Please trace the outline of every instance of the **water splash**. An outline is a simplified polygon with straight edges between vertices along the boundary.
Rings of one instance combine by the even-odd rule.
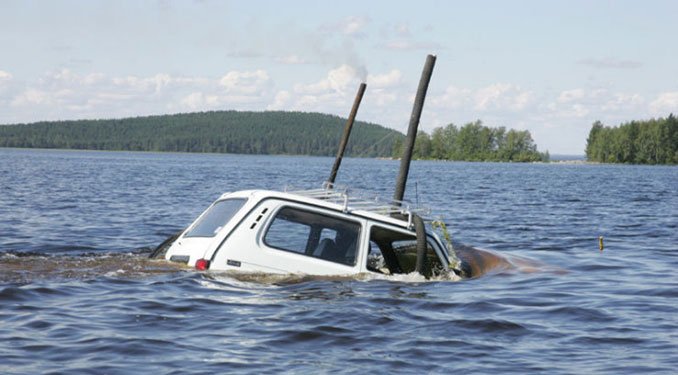
[[[0,253],[0,282],[23,283],[28,283],[39,280],[68,279],[75,279],[79,280],[96,278],[101,276],[114,277],[123,277],[132,278],[165,273],[177,272],[188,268],[173,263],[154,260],[149,260],[146,252],[126,253],[89,253],[77,255],[52,255],[34,252],[29,253],[15,252]]]

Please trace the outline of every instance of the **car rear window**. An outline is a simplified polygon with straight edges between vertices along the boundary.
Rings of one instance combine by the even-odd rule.
[[[198,222],[184,237],[214,237],[230,220],[240,209],[246,201],[246,199],[226,199],[214,203],[202,216]]]

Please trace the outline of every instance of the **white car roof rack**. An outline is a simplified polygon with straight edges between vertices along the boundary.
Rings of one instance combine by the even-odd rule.
[[[284,190],[287,193],[303,196],[341,205],[344,212],[357,211],[365,211],[376,214],[390,216],[394,214],[398,214],[408,217],[408,226],[412,226],[412,217],[415,213],[423,218],[431,214],[430,208],[414,204],[407,201],[399,201],[387,200],[381,197],[363,192],[354,190],[344,186],[338,186],[327,183],[325,183],[322,188],[302,190],[287,185]]]

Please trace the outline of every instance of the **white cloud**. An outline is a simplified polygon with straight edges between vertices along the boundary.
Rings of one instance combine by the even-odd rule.
[[[97,99],[101,102],[112,101],[116,101],[120,102],[133,99],[135,98],[135,95],[127,93],[113,92],[100,92],[96,94]]]
[[[12,80],[13,76],[9,73],[5,71],[0,70],[0,113],[3,112],[3,107],[12,101],[13,94],[12,93],[12,86],[14,86]]]
[[[584,105],[579,103],[574,103],[569,106],[565,107],[559,107],[553,106],[549,107],[553,110],[553,112],[557,117],[566,118],[582,118],[587,116],[590,114],[590,110]]]
[[[363,38],[367,35],[365,31],[370,22],[370,18],[362,16],[349,16],[337,22],[324,24],[318,29],[325,34],[330,35],[338,33],[344,36],[354,38]]]
[[[107,77],[103,74],[99,73],[92,73],[83,77],[83,83],[87,85],[94,85],[99,84],[105,81]]]
[[[305,109],[318,111],[320,109],[318,108],[319,102],[319,97],[317,96],[305,95],[301,97],[300,97],[293,108],[300,109]]]
[[[131,76],[121,77],[115,77],[108,79],[99,75],[89,75],[80,80],[83,83],[89,84],[92,82],[99,83],[103,83],[108,80],[119,89],[121,89],[158,95],[165,90],[192,86],[195,87],[203,86],[210,83],[208,79],[196,77],[174,77],[165,73],[159,73],[152,76],[146,77]]]
[[[392,106],[404,97],[401,92],[403,82],[401,71],[394,69],[389,72],[381,74],[374,74],[368,75],[366,80],[368,93],[365,100],[366,104],[367,104],[381,108]]]
[[[568,103],[581,100],[586,97],[586,92],[582,89],[572,89],[570,90],[566,90],[561,92],[558,97],[557,100],[558,103]]]
[[[531,92],[522,90],[519,86],[503,83],[497,83],[484,88],[479,89],[474,95],[474,109],[481,111],[492,110],[504,110],[519,111],[525,108],[529,103],[531,99]]]
[[[298,84],[294,86],[294,91],[300,94],[313,95],[325,95],[334,93],[339,94],[344,94],[358,86],[360,80],[359,77],[360,73],[356,69],[351,66],[344,64],[337,68],[329,71],[327,77],[317,82],[309,84]]]
[[[296,65],[307,64],[308,62],[303,58],[295,54],[291,55],[288,55],[280,57],[276,57],[275,60],[276,61],[283,64],[292,65]]]
[[[229,93],[245,95],[260,95],[262,91],[268,88],[271,83],[267,71],[261,70],[241,72],[237,71],[232,71],[223,76],[219,81],[219,84]]]
[[[583,118],[590,114],[589,106],[595,99],[596,93],[579,88],[561,91],[557,98],[546,105],[546,106],[550,113],[550,116],[557,118]]]
[[[135,76],[129,76],[125,77],[116,77],[112,78],[112,83],[119,86],[139,86],[139,84],[143,82],[143,80]]]
[[[263,109],[264,105],[264,101],[270,100],[267,98],[263,98],[259,96],[234,94],[236,95],[225,95],[217,97],[217,102],[222,106],[226,108],[241,109],[248,109],[253,108],[257,110]]]
[[[637,118],[639,113],[646,112],[643,108],[645,101],[641,95],[633,93],[627,93],[615,92],[605,89],[589,89],[577,88],[563,91],[559,93],[557,98],[546,105],[552,116],[563,118],[581,118],[588,117],[592,114],[597,113],[602,117],[611,115],[615,117],[620,114],[626,113],[633,118]]]
[[[349,87],[354,87],[357,80],[359,80],[359,73],[353,66],[343,65],[338,68],[330,71],[326,80],[333,91],[337,92],[341,92],[345,90]]]
[[[624,111],[635,110],[641,113],[645,100],[640,94],[636,94],[615,93],[610,96],[600,108],[603,112],[607,112]]]
[[[531,92],[520,92],[518,95],[513,98],[512,107],[513,110],[517,111],[525,109],[531,102],[533,97],[533,93]]]
[[[112,83],[122,89],[151,94],[158,94],[173,81],[169,75],[159,73],[154,76],[148,77],[126,76],[128,77],[115,77],[111,79]]]
[[[470,98],[474,95],[471,89],[455,87],[456,86],[448,86],[443,94],[431,97],[432,106],[440,108],[459,108],[468,105],[470,102]]]
[[[219,100],[217,96],[213,95],[206,95],[201,92],[194,92],[181,99],[181,105],[191,110],[199,110],[213,107],[219,104]]]
[[[678,114],[678,92],[674,91],[675,92],[665,92],[658,95],[656,99],[651,102],[649,107],[652,114],[656,116],[667,116],[669,113]]]
[[[271,109],[317,111],[326,113],[343,114],[348,111],[359,82],[360,70],[345,64],[327,71],[325,77],[314,82],[297,84],[293,87],[276,87],[266,70],[232,71],[220,77],[209,78],[199,77],[178,77],[163,73],[144,76],[110,76],[99,73],[81,73],[70,70],[61,70],[45,74],[39,79],[27,82],[5,93],[0,101],[0,123],[22,122],[55,119],[107,118],[217,109],[256,110]],[[372,76],[374,91],[395,85],[401,80],[401,72],[395,70]],[[382,92],[374,95],[383,104],[393,100],[393,93]],[[11,106],[12,110],[2,110]]]
[[[536,97],[532,91],[524,89],[517,85],[505,83],[496,83],[484,87],[476,88],[449,86],[442,93],[430,95],[431,120],[439,124],[446,124],[452,122],[458,124],[462,124],[479,119],[490,121],[487,126],[515,126],[515,120],[524,115],[532,115],[537,107]],[[499,123],[491,123],[495,120]]]
[[[7,81],[11,80],[13,78],[11,74],[7,72],[0,70],[0,82]]]
[[[198,77],[177,77],[162,73],[144,77],[134,76],[112,77],[99,73],[82,74],[65,69],[56,72],[48,73],[35,81],[24,83],[22,87],[16,86],[13,93],[6,93],[0,103],[0,123],[36,121],[44,119],[91,118],[106,118],[168,113],[168,111],[187,111],[225,108],[232,109],[252,108],[252,103],[262,99],[249,97],[242,92],[232,93],[225,93],[219,79]],[[12,107],[12,111],[2,111],[3,102]],[[252,86],[246,86],[246,92]],[[254,109],[261,108],[254,104]],[[262,76],[258,72],[255,77]]]
[[[291,98],[291,96],[290,92],[286,90],[281,90],[283,91],[280,91],[275,95],[273,103],[272,103],[266,108],[269,110],[281,110],[286,108]]]
[[[151,80],[155,87],[155,93],[159,92],[164,88],[169,85],[172,81],[172,77],[167,74],[158,74],[151,78]]]
[[[365,35],[364,31],[370,20],[368,17],[351,16],[343,20],[340,24],[341,31],[346,35],[351,36],[356,36],[361,37]]]
[[[385,107],[390,105],[396,102],[400,98],[397,92],[392,91],[394,90],[377,89],[375,90],[371,90],[369,98],[371,102],[375,103],[379,107]]]
[[[401,23],[389,24],[382,28],[380,34],[381,40],[375,45],[379,48],[392,51],[419,51],[423,50],[429,52],[434,52],[442,48],[441,44],[428,39],[421,39],[422,36],[420,32],[414,33],[412,32],[408,23],[400,22]]]
[[[30,105],[39,105],[51,102],[51,96],[47,92],[29,88],[17,96],[12,100],[10,104],[15,107]]]
[[[345,116],[349,111],[359,84],[361,72],[349,65],[345,64],[328,71],[325,78],[314,82],[295,84],[292,90],[285,89],[279,90],[266,109],[272,110],[282,109],[287,110],[317,111]],[[392,70],[387,72],[373,74],[366,78],[368,87],[359,114],[359,119],[381,123],[388,126],[392,121],[392,115],[398,111],[390,106],[407,107],[407,96],[402,94],[400,89],[402,78],[401,72],[397,70]],[[403,116],[403,121],[407,122],[407,117]]]
[[[394,69],[389,72],[384,74],[368,75],[367,78],[367,82],[371,88],[383,88],[396,86],[402,83],[402,74],[398,69]]]

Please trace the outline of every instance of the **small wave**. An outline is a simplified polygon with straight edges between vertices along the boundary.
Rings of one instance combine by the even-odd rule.
[[[561,306],[548,311],[549,314],[553,314],[570,320],[592,322],[611,322],[617,319],[613,316],[606,313],[602,310],[571,306]]]
[[[572,342],[578,345],[599,345],[603,344],[622,345],[622,346],[629,345],[635,345],[642,344],[646,342],[646,340],[635,337],[610,337],[588,336],[584,336],[582,337],[578,337],[572,340]]]
[[[517,323],[504,320],[486,319],[474,320],[462,319],[452,321],[454,324],[460,327],[467,328],[473,330],[478,330],[484,332],[518,332],[527,331],[527,328]]]
[[[161,273],[176,272],[186,268],[177,264],[147,259],[147,255],[140,253],[91,253],[72,256],[62,255],[51,255],[33,252],[28,253],[20,252],[0,253],[0,282],[19,283],[29,283],[36,280],[63,279],[87,279],[101,277],[139,277]]]
[[[0,291],[0,299],[6,303],[11,302],[21,302],[27,300],[31,298],[25,291],[17,287],[6,287]]]
[[[635,197],[630,200],[633,202],[654,202],[657,200],[654,198],[650,197],[646,195],[642,195],[644,196]]]
[[[38,300],[47,296],[66,296],[68,293],[56,288],[44,287],[30,287],[8,286],[0,290],[0,300],[8,302],[26,302]]]

